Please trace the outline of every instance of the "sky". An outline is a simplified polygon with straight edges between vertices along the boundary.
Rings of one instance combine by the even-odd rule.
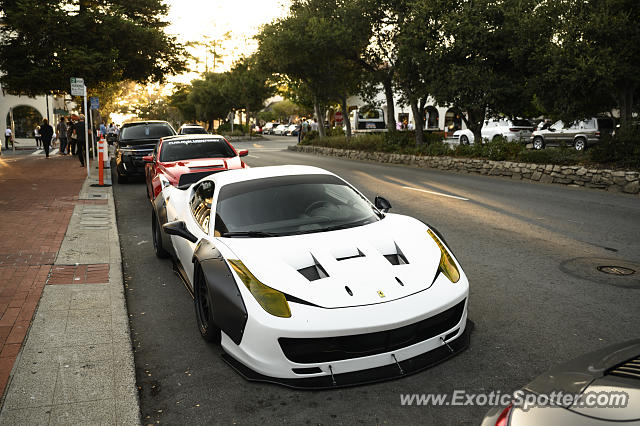
[[[166,4],[170,6],[168,20],[171,24],[165,29],[167,33],[177,36],[179,41],[183,43],[192,42],[209,42],[223,39],[225,33],[231,32],[231,39],[222,43],[223,52],[227,57],[222,65],[217,60],[215,71],[225,71],[230,68],[234,59],[238,59],[243,54],[248,55],[256,50],[257,44],[252,38],[258,33],[260,26],[285,15],[288,9],[289,0],[165,0]],[[202,46],[195,46],[190,49],[190,53],[198,58],[199,64],[190,64],[200,72],[205,71],[206,65],[211,72],[213,63],[212,55],[206,53],[206,49]],[[198,76],[194,73],[172,79],[177,82],[187,82]]]

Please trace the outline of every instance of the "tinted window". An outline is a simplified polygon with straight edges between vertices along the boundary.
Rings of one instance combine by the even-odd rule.
[[[159,139],[163,137],[175,135],[175,132],[171,126],[167,123],[149,123],[147,124],[140,124],[127,126],[122,128],[120,136],[121,140],[142,139]]]
[[[514,121],[513,119],[513,126],[520,127],[533,127],[533,126],[530,121],[526,120],[519,119],[515,119]]]
[[[233,157],[236,155],[225,140],[216,138],[210,139],[176,140],[163,141],[160,157],[160,161],[167,162],[203,158],[224,158]]]
[[[181,134],[207,134],[207,132],[204,128],[197,126],[193,126],[195,127],[185,127],[181,128],[180,133]]]
[[[597,121],[598,125],[598,129],[605,130],[613,130],[614,127],[613,120],[608,118],[598,118]]]
[[[380,110],[372,109],[370,110],[365,110],[361,111],[358,113],[360,121],[361,120],[379,119],[383,117],[382,116]]]
[[[333,227],[347,228],[367,224],[379,220],[369,202],[338,177],[327,175],[301,175],[268,178],[236,183],[224,186],[220,191],[216,207],[216,220],[215,225],[216,235],[231,232],[259,231],[285,235],[325,231]]]
[[[213,182],[209,181],[204,181],[197,186],[194,190],[194,193],[190,202],[191,211],[195,220],[204,232],[208,234],[209,232],[210,215],[212,203],[214,188]]]

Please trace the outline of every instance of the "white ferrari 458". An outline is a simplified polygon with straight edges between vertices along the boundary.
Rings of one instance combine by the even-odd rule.
[[[380,196],[372,203],[346,181],[323,169],[305,166],[275,166],[226,171],[211,175],[187,187],[166,186],[153,201],[152,222],[155,252],[160,257],[172,257],[182,278],[193,295],[198,326],[203,339],[221,344],[224,359],[247,379],[271,382],[302,388],[328,388],[366,383],[404,376],[434,365],[460,352],[468,346],[471,322],[467,322],[468,280],[444,239],[435,229],[412,217],[387,213],[392,205]]]

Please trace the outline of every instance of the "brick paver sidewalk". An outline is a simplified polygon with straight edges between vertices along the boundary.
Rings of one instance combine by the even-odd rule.
[[[0,157],[0,399],[3,394],[14,362],[22,344],[58,251],[62,242],[81,188],[86,176],[86,169],[81,168],[76,157],[54,156],[48,159],[41,156],[27,156]]]

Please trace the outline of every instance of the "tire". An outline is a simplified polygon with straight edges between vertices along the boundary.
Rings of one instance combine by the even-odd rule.
[[[163,246],[160,226],[156,217],[155,212],[152,212],[152,226],[153,242],[153,246],[155,254],[158,258],[168,258],[170,254]]]
[[[125,184],[129,181],[128,180],[127,176],[122,175],[118,174],[117,176],[117,180],[118,184]]]
[[[465,135],[461,135],[460,138],[460,144],[463,145],[469,145],[469,140],[467,136]]]
[[[574,142],[574,147],[576,151],[584,151],[586,148],[586,141],[584,138],[580,137],[581,138],[576,138]]]
[[[208,342],[215,343],[220,343],[221,338],[221,334],[220,330],[213,321],[213,316],[210,293],[206,281],[202,272],[198,265],[194,265],[196,266],[194,273],[195,278],[194,293],[194,303],[196,312],[196,316],[198,328],[203,339]]]
[[[538,136],[539,137],[535,137],[533,141],[533,149],[538,150],[540,150],[544,148],[545,147],[543,138]]]

